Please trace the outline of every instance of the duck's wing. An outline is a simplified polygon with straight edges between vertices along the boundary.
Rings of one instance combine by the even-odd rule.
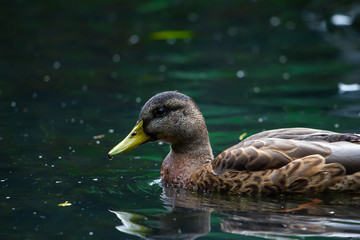
[[[348,173],[360,171],[360,136],[353,134],[343,134],[327,131],[303,128],[292,128],[288,129],[280,129],[267,131],[251,136],[238,144],[224,151],[212,161],[213,173],[220,174],[229,169],[236,170],[258,171],[279,168],[287,164],[296,159],[299,159],[314,154],[318,154],[324,157],[328,163],[339,163],[345,166]]]
[[[284,128],[282,129],[278,129],[265,131],[252,135],[245,140],[255,140],[267,138],[290,139],[298,140],[315,141],[323,141],[331,143],[332,142],[338,142],[343,141],[347,142],[360,143],[360,134],[340,133],[330,131],[322,130],[307,128]]]

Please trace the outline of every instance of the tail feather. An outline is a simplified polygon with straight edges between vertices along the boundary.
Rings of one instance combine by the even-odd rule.
[[[341,191],[360,191],[360,172],[357,172],[351,175],[347,175],[342,177],[338,177],[334,179],[334,183],[333,186],[330,187],[330,190]]]

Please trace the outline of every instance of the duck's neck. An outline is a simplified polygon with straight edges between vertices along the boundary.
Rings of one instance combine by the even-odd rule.
[[[161,173],[161,177],[164,183],[168,184],[183,185],[189,185],[191,175],[198,169],[209,163],[213,160],[213,155],[207,131],[205,132],[192,139],[187,139],[187,141],[182,141],[182,143],[172,143],[170,152],[164,160],[162,164]]]

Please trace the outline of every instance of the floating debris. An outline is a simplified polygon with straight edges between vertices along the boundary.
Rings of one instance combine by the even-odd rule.
[[[105,137],[105,134],[99,134],[101,135],[94,136],[93,139],[100,139]]]
[[[65,207],[73,205],[67,201],[66,201],[63,203],[58,204],[58,206]]]
[[[348,26],[352,25],[353,21],[353,17],[347,15],[341,14],[336,14],[332,16],[331,19],[332,24],[336,26]]]
[[[310,202],[306,203],[300,205],[296,208],[282,210],[279,212],[289,212],[298,211],[300,210],[309,208],[315,205],[323,202],[322,200],[318,199],[314,199]]]
[[[360,91],[360,84],[350,84],[338,83],[339,93],[342,94],[348,92]]]

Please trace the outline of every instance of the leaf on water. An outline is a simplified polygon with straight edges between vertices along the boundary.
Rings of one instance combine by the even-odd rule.
[[[150,37],[153,40],[160,40],[177,39],[189,39],[193,38],[193,32],[191,31],[182,30],[180,31],[163,31],[153,32]]]
[[[65,207],[71,206],[72,204],[67,201],[66,201],[63,203],[58,204],[58,206]]]

